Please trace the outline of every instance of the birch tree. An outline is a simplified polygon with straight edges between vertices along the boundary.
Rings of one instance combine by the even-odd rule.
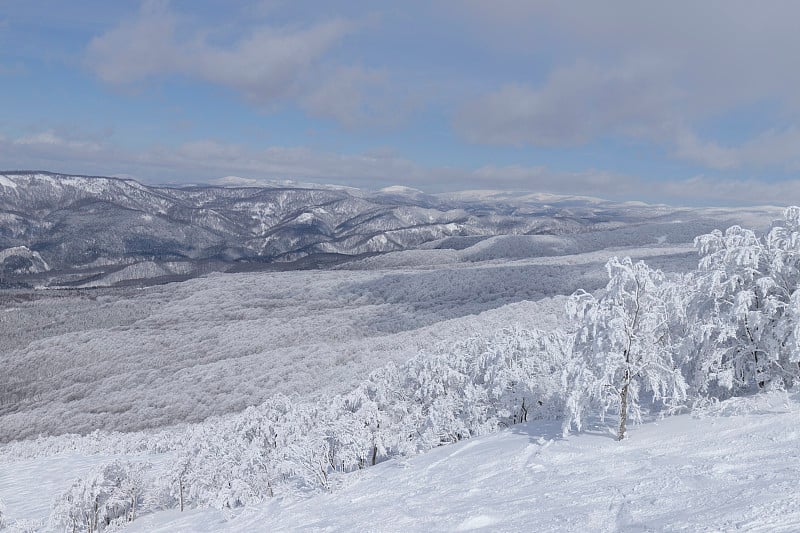
[[[647,391],[651,403],[659,402],[669,405],[685,400],[686,390],[684,379],[674,363],[670,346],[667,305],[661,295],[666,282],[662,272],[648,268],[643,262],[633,263],[630,258],[613,258],[605,265],[609,275],[609,282],[602,297],[598,298],[583,291],[573,294],[568,303],[568,314],[577,323],[572,367],[567,371],[568,391],[565,431],[574,424],[579,430],[588,414],[597,410],[602,420],[610,412],[618,414],[617,440],[624,440],[629,419],[637,420],[641,418],[642,393]]]

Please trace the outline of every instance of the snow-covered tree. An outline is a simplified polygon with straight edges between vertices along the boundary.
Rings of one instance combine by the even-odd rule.
[[[691,305],[698,347],[694,374],[707,380],[705,387],[700,379],[700,389],[716,395],[730,394],[751,388],[762,389],[771,384],[791,385],[797,377],[800,358],[798,321],[800,310],[800,208],[790,207],[785,211],[783,220],[777,223],[767,235],[760,237],[750,230],[735,226],[698,237],[695,241],[701,255],[694,300]]]
[[[230,422],[223,422],[215,425],[205,424],[195,427],[185,448],[174,463],[170,474],[172,493],[179,506],[203,504],[222,509],[236,508],[260,500],[260,483],[246,482],[251,473],[244,459],[248,445],[243,434],[233,431]]]
[[[370,375],[369,380],[361,385],[366,395],[374,402],[380,419],[376,421],[373,434],[376,448],[375,458],[377,462],[388,457],[409,455],[417,452],[417,445],[415,440],[422,415],[421,406],[412,400],[410,393],[405,387],[404,369],[390,363],[386,366],[374,371]]]
[[[561,330],[547,332],[511,327],[501,331],[487,346],[487,356],[483,363],[483,378],[490,390],[490,400],[502,422],[506,425],[535,419],[560,417],[563,413],[563,371],[572,355],[572,337]]]
[[[150,468],[149,463],[132,463],[116,461],[103,466],[85,478],[75,480],[70,488],[57,499],[51,512],[50,521],[52,527],[62,527],[69,531],[78,532],[97,533],[112,525],[121,525],[134,520],[142,504],[145,490],[150,483],[145,474]]]
[[[618,415],[617,439],[624,439],[628,418],[640,420],[642,393],[648,393],[650,402],[660,402],[669,405],[685,399],[685,383],[679,369],[675,367],[669,344],[668,313],[662,294],[666,279],[661,271],[649,269],[643,262],[633,263],[630,258],[611,258],[606,266],[610,278],[604,294],[599,299],[583,291],[576,292],[569,300],[568,307],[569,314],[578,324],[575,341],[573,362],[567,373],[568,390],[565,430],[574,424],[579,430],[588,413],[596,408],[601,418],[611,411]]]
[[[697,237],[695,241],[701,255],[698,285],[693,307],[700,331],[699,339],[702,349],[697,353],[701,374],[711,382],[729,390],[756,381],[763,387],[766,354],[761,346],[765,325],[764,318],[765,301],[758,285],[767,288],[769,278],[763,277],[766,264],[766,248],[753,231],[735,225],[723,232],[717,230],[709,234]]]
[[[338,451],[336,459],[336,464],[341,466],[342,471],[376,465],[379,457],[386,455],[386,448],[384,436],[380,428],[392,425],[386,417],[386,412],[381,410],[378,404],[372,397],[375,390],[367,384],[362,384],[352,392],[332,398],[331,406],[333,423],[332,434],[335,440],[334,449]]]

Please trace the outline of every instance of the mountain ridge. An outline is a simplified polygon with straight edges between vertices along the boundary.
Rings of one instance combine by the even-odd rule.
[[[184,187],[150,186],[129,178],[62,174],[53,171],[0,171],[0,251],[25,248],[26,254],[6,253],[0,264],[0,280],[5,286],[22,285],[43,287],[112,285],[126,281],[117,276],[113,282],[104,277],[135,264],[155,265],[151,268],[128,269],[149,281],[191,277],[209,272],[261,268],[313,268],[371,254],[407,250],[454,237],[484,238],[499,235],[556,235],[582,233],[646,222],[678,211],[664,206],[630,206],[588,197],[488,192],[482,196],[474,191],[434,195],[400,186],[375,191],[303,184],[276,183],[270,186],[244,186],[192,185]],[[30,260],[34,253],[50,268],[34,268]]]

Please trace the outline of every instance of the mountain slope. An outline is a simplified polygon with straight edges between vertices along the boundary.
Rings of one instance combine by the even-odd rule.
[[[331,494],[297,502],[277,501],[257,509],[247,509],[228,522],[217,511],[198,511],[184,515],[168,512],[142,518],[130,531],[507,531],[797,531],[800,527],[800,494],[797,490],[800,468],[797,446],[798,397],[775,394],[729,400],[716,408],[671,418],[634,428],[628,440],[620,443],[602,431],[561,439],[555,424],[527,424],[499,434],[444,447],[404,462],[392,461],[367,470],[344,481],[347,486]]]
[[[602,532],[701,531],[795,532],[800,528],[800,458],[797,452],[799,395],[774,392],[746,398],[735,398],[705,409],[632,428],[626,441],[617,442],[603,428],[562,439],[556,423],[530,423],[493,435],[442,447],[404,461],[393,460],[344,477],[334,492],[305,499],[281,499],[228,514],[215,510],[164,511],[140,517],[125,530],[133,532],[356,531],[396,532],[437,531],[598,531]],[[0,470],[0,497],[6,500],[9,522],[16,518],[43,519],[48,511],[47,503],[67,484],[63,471],[82,472],[101,459],[76,454],[25,461]]]
[[[696,234],[696,222],[705,220],[704,230],[718,226],[718,216],[711,220],[698,213],[661,206],[630,206],[589,198],[538,195],[456,194],[433,196],[411,189],[394,187],[375,192],[326,186],[212,187],[150,187],[128,179],[63,175],[44,172],[21,171],[0,173],[0,254],[0,283],[45,286],[109,286],[134,280],[183,278],[214,271],[259,269],[294,262],[289,268],[304,268],[333,263],[355,256],[412,249],[437,241],[443,246],[458,246],[456,239],[479,239],[499,235],[565,235],[637,227],[645,223],[692,225],[688,235]],[[35,254],[49,269],[32,268],[30,255]],[[126,266],[145,262],[147,267],[123,270]],[[24,248],[29,255],[7,252]]]

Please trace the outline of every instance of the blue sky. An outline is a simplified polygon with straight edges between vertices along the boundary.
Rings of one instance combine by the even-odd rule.
[[[339,1],[108,1],[0,0],[0,168],[130,176],[147,183],[201,183],[232,176],[248,179],[290,179],[351,185],[371,189],[400,184],[432,192],[461,189],[512,189],[674,203],[709,204],[800,203],[800,69],[797,64],[800,36],[795,27],[800,4],[778,1],[568,2],[519,0]]]

